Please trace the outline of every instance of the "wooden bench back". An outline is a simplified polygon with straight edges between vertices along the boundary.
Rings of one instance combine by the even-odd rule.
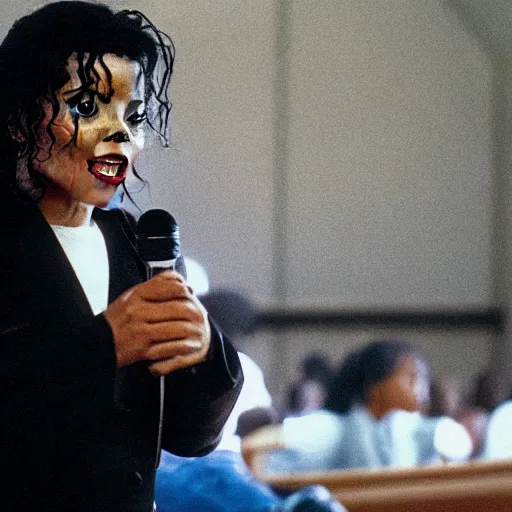
[[[512,461],[479,461],[465,464],[449,464],[408,469],[390,469],[374,471],[364,470],[316,472],[258,476],[275,488],[292,491],[308,485],[321,484],[328,488],[336,498],[351,512],[506,512],[512,512]]]

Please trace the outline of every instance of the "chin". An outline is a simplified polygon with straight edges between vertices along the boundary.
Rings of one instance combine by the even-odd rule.
[[[97,191],[91,199],[90,204],[100,208],[104,208],[109,205],[112,200],[116,194],[117,188],[111,185],[107,185],[107,187],[105,187],[101,190]]]

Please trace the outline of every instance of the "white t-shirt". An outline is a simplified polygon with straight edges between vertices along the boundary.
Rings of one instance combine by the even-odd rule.
[[[109,274],[109,266],[106,245],[102,232],[92,219],[90,224],[77,227],[72,227],[52,225],[53,230],[74,270],[88,300],[94,314],[98,314],[105,310],[108,304]]]

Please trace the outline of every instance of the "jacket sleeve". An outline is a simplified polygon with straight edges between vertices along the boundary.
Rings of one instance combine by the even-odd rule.
[[[82,321],[47,323],[20,318],[19,313],[9,311],[0,300],[0,422],[5,430],[13,430],[15,424],[26,425],[27,433],[36,435],[37,427],[51,422],[69,407],[78,417],[82,410],[106,411],[113,403],[113,394],[116,363],[110,328],[102,315],[87,317]],[[46,414],[54,416],[41,422],[35,421]]]
[[[116,360],[111,330],[102,314],[94,316],[88,306],[87,300],[61,248],[40,212],[27,214],[19,213],[25,224],[6,231],[0,230],[2,245],[0,258],[0,405],[12,413],[53,407],[61,414],[69,403],[78,411],[82,404],[101,407],[112,405]]]
[[[73,454],[70,448],[83,441],[104,423],[103,418],[107,418],[113,403],[113,390],[115,370],[115,356],[110,337],[110,330],[102,316],[92,317],[81,323],[42,326],[33,324],[19,318],[4,307],[0,314],[0,478],[13,494],[18,496],[20,484],[30,491],[30,496],[39,496],[39,492],[43,493],[57,470],[55,464],[59,453]]]
[[[243,384],[243,374],[237,352],[231,343],[210,318],[212,338],[210,351],[207,361],[193,367],[175,372],[166,377],[165,406],[162,446],[165,450],[180,456],[200,456],[211,452],[220,441],[223,426],[232,410]]]

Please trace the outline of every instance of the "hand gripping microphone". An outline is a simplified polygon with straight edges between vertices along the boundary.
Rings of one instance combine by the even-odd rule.
[[[173,216],[164,210],[154,209],[146,212],[140,217],[136,227],[137,249],[140,257],[146,263],[147,271],[147,280],[166,270],[177,270],[186,280],[186,271],[181,251],[178,225]],[[160,376],[160,404],[156,459],[156,467],[158,467],[160,459],[163,424],[165,388],[165,378]]]

